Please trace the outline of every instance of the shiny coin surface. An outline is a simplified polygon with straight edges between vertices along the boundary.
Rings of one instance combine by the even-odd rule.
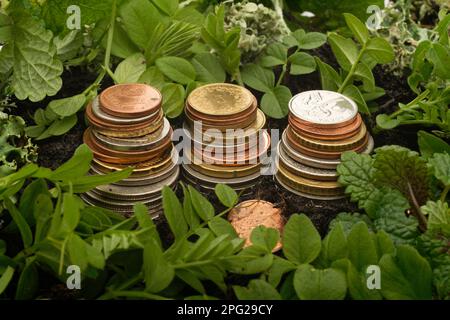
[[[302,192],[299,191],[294,189],[288,185],[283,182],[282,177],[281,179],[277,173],[274,177],[275,181],[279,183],[282,187],[290,192],[299,196],[315,200],[320,200],[329,201],[342,199],[346,197],[345,195],[333,196],[325,196],[313,195]]]
[[[289,105],[290,112],[299,119],[313,124],[329,126],[338,125],[352,121],[358,112],[358,108],[355,102],[341,94],[335,92],[323,90],[313,90],[300,93],[295,96],[290,100]]]
[[[211,123],[207,123],[193,118],[191,116],[187,111],[185,114],[186,122],[192,127],[196,126],[201,127],[203,131],[210,130],[225,132],[230,129],[240,129],[245,128],[252,124],[256,120],[257,116],[257,112],[254,112],[247,117],[243,118],[230,122],[226,124],[220,123],[215,124]]]
[[[145,122],[152,119],[161,111],[158,107],[155,112],[143,117],[127,118],[113,116],[109,114],[104,112],[100,107],[99,102],[99,97],[96,97],[88,107],[91,108],[93,115],[101,120],[114,124],[125,125],[137,124]]]
[[[148,135],[158,130],[162,127],[163,123],[163,115],[164,114],[160,113],[157,119],[149,124],[147,124],[141,127],[128,129],[124,126],[120,128],[116,128],[112,129],[92,124],[92,127],[97,131],[102,134],[110,137],[125,138],[129,138],[140,137]]]
[[[284,150],[281,146],[281,141],[277,148],[279,158],[278,159],[278,165],[281,166],[288,171],[292,172],[292,173],[309,179],[325,181],[337,181],[338,177],[336,170],[324,169],[316,168],[304,165],[292,159]]]
[[[139,84],[120,84],[112,86],[104,90],[100,95],[100,107],[104,112],[114,116],[128,118],[141,117],[153,113],[161,106],[162,98],[161,94],[157,89],[145,84]]]
[[[291,126],[287,128],[295,139],[294,140],[307,148],[316,150],[321,151],[340,152],[357,149],[362,146],[367,142],[367,132],[366,128],[363,123],[358,133],[353,137],[338,141],[321,140],[309,138],[295,132]]]
[[[153,133],[146,135],[142,137],[138,137],[131,139],[124,138],[120,139],[103,135],[92,129],[92,134],[98,142],[104,146],[113,150],[122,151],[139,151],[148,150],[156,147],[162,143],[168,136],[172,134],[171,126],[168,120],[164,118],[163,126],[159,129]]]
[[[276,176],[277,175],[278,179],[293,189],[303,193],[308,194],[319,196],[331,196],[335,197],[344,195],[344,189],[338,182],[332,181],[322,181],[309,179],[302,177],[296,175],[286,170],[279,166]]]
[[[228,219],[240,238],[245,239],[245,247],[249,247],[252,243],[250,239],[253,230],[259,226],[264,226],[268,228],[273,228],[277,230],[282,234],[284,226],[284,219],[281,213],[281,209],[275,207],[272,203],[261,200],[249,200],[241,203],[231,210],[228,216]],[[275,252],[283,248],[280,240],[273,249],[272,252]]]
[[[187,103],[195,110],[206,115],[221,116],[228,116],[240,113],[251,107],[254,101],[254,97],[251,92],[243,87],[236,85],[224,83],[218,83],[214,84],[211,84],[199,87],[192,91],[187,100]]]
[[[148,185],[144,186],[132,186],[106,185],[98,186],[93,189],[95,193],[99,194],[104,197],[111,199],[122,200],[147,200],[152,199],[160,195],[162,188],[167,185],[169,186],[175,184],[178,178],[179,172],[179,167],[177,167],[175,171],[167,178],[155,184]]]

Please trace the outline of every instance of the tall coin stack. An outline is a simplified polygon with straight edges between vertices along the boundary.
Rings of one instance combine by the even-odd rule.
[[[337,180],[338,178],[336,168],[340,161],[341,154],[346,151],[354,151],[360,153],[369,153],[373,150],[374,142],[362,120],[356,104],[350,99],[336,92],[320,90],[314,90],[301,93],[293,97],[289,104],[289,125],[283,133],[282,138],[278,146],[278,168],[275,178],[283,187],[296,194],[313,199],[330,200],[344,198],[344,190]]]
[[[185,160],[183,164],[185,178],[187,182],[197,185],[202,190],[211,190],[219,183],[225,183],[237,191],[250,188],[255,185],[261,174],[262,165],[261,160],[265,155],[270,145],[270,137],[266,130],[262,130],[266,121],[264,113],[257,106],[257,101],[251,92],[240,86],[230,84],[219,83],[202,86],[192,91],[186,102],[184,128],[190,144],[190,151],[184,154]]]
[[[167,185],[174,188],[179,175],[178,156],[172,143],[172,129],[161,108],[162,98],[160,92],[154,88],[144,84],[121,84],[110,87],[105,90],[88,105],[86,113],[90,126],[85,132],[83,138],[84,142],[92,150],[94,157],[91,167],[91,173],[100,175],[130,167],[134,168],[132,173],[128,178],[113,184],[99,186],[83,195],[84,202],[116,211],[126,215],[132,214],[134,203],[141,202],[148,206],[150,214],[157,215],[161,210],[161,189]]]

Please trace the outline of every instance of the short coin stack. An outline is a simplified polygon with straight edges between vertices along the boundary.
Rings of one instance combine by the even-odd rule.
[[[246,89],[240,86],[230,84],[218,83],[202,86],[192,91],[187,100],[185,111],[186,119],[184,126],[190,147],[188,152],[184,152],[184,176],[187,182],[195,184],[202,190],[212,190],[217,183],[225,183],[237,191],[250,188],[255,185],[261,174],[262,165],[260,160],[266,155],[270,145],[270,137],[266,131],[261,129],[265,126],[266,119],[262,111],[258,109],[256,98]]]
[[[105,90],[89,104],[86,110],[86,116],[90,124],[83,137],[84,142],[92,150],[94,157],[91,167],[91,174],[103,174],[131,167],[135,168],[128,178],[113,184],[100,186],[82,195],[84,202],[106,208],[128,215],[132,213],[134,203],[139,202],[146,204],[151,214],[156,216],[161,210],[161,189],[167,185],[174,188],[179,174],[178,157],[172,143],[172,128],[163,114],[161,107],[162,98],[160,92],[152,87],[142,84],[121,84],[110,87]]]
[[[369,153],[373,150],[374,142],[362,120],[356,104],[348,98],[335,92],[320,90],[314,90],[301,93],[293,97],[289,104],[290,113],[289,118],[289,125],[283,133],[282,138],[278,146],[278,169],[275,177],[280,184],[293,193],[313,199],[332,200],[344,197],[344,190],[337,181],[337,175],[336,168],[340,161],[341,154],[346,151],[354,151],[360,153]]]

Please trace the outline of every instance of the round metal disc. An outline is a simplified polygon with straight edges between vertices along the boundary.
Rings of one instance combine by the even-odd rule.
[[[188,175],[195,179],[195,180],[202,181],[208,184],[217,184],[221,183],[226,184],[230,186],[237,186],[258,180],[261,175],[260,172],[253,173],[250,175],[244,177],[234,178],[218,178],[205,175],[193,169],[191,165],[182,164],[183,170],[188,173]]]

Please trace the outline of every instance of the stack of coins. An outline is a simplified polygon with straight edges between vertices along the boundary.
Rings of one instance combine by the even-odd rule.
[[[190,147],[188,152],[184,152],[184,176],[187,182],[195,184],[202,190],[211,190],[220,182],[228,185],[237,191],[248,189],[255,185],[261,174],[262,166],[261,159],[266,157],[270,144],[270,137],[266,130],[262,130],[266,121],[265,115],[257,106],[257,101],[251,92],[240,86],[230,84],[219,83],[202,86],[192,91],[187,100],[185,111],[186,119],[184,126]]]
[[[91,173],[100,175],[130,167],[134,168],[132,173],[128,178],[113,184],[99,186],[83,195],[84,202],[116,211],[126,215],[132,214],[134,202],[143,202],[149,209],[150,214],[157,215],[161,210],[161,189],[167,185],[174,188],[179,174],[178,157],[172,143],[172,128],[163,114],[161,107],[162,98],[160,92],[154,88],[143,84],[121,84],[110,87],[105,90],[89,104],[86,110],[86,116],[90,126],[85,132],[83,137],[84,143],[93,151],[94,159],[91,165]]]
[[[346,151],[354,151],[360,153],[369,153],[373,150],[374,142],[362,120],[356,104],[350,99],[336,92],[317,90],[300,93],[293,97],[289,104],[289,125],[283,133],[282,138],[278,146],[278,157],[276,179],[283,187],[296,194],[313,199],[330,200],[344,198],[344,190],[337,180],[338,178],[336,168],[340,161],[341,154]]]

